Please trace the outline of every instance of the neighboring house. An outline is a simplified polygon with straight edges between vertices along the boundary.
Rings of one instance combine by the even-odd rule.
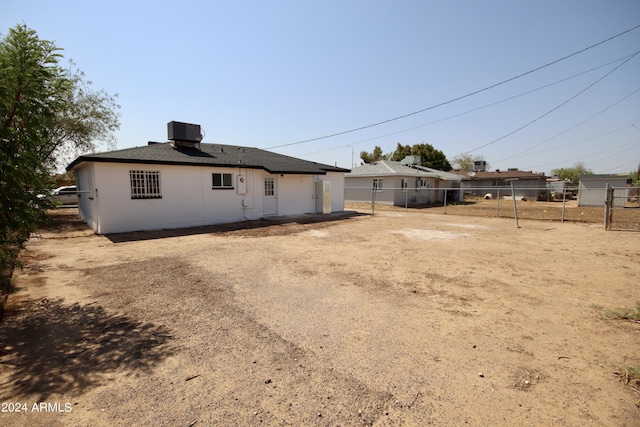
[[[376,203],[400,206],[424,206],[444,201],[445,193],[448,193],[449,200],[458,200],[459,191],[457,189],[461,180],[459,176],[438,170],[420,166],[418,160],[413,156],[409,156],[401,162],[383,160],[356,167],[345,175],[345,201],[350,202],[371,202],[374,195]]]
[[[631,181],[627,174],[612,174],[610,175],[584,175],[580,177],[578,192],[578,206],[595,206],[604,207],[606,198],[606,189],[607,185],[614,188],[614,207],[624,207],[627,196],[627,188]]]
[[[513,180],[514,194],[515,198],[521,198],[529,200],[536,200],[542,197],[546,198],[547,188],[546,176],[542,173],[536,173],[529,171],[521,171],[516,168],[511,168],[506,171],[496,170],[491,172],[482,170],[478,171],[458,170],[450,171],[462,177],[462,186],[465,194],[479,197],[483,197],[490,193],[492,198],[507,196],[512,196],[511,191],[511,180]]]
[[[174,122],[169,124],[169,138],[173,142],[161,143],[151,142],[146,146],[80,156],[67,167],[67,171],[74,171],[79,194],[78,204],[81,217],[99,234],[172,228],[179,228],[253,220],[272,215],[292,215],[344,211],[344,174],[350,170],[285,156],[256,148],[200,143],[200,126]],[[170,127],[186,124],[187,135],[174,136],[181,132]]]

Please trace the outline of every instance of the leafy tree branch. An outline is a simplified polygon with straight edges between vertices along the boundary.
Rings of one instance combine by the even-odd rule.
[[[40,39],[34,30],[21,23],[7,32],[0,41],[0,292],[6,291],[7,277],[18,262],[17,255],[29,236],[46,217],[46,210],[52,206],[46,198],[39,198],[37,194],[44,194],[52,185],[50,177],[58,165],[65,160],[65,153],[92,151],[105,142],[108,148],[113,147],[113,132],[119,128],[118,106],[114,97],[103,90],[95,91],[90,88],[91,82],[86,82],[83,73],[73,67],[65,68],[60,65],[61,51],[53,42]]]

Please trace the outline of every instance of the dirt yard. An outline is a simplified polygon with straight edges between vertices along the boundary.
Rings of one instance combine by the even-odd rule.
[[[602,224],[545,222],[523,219],[517,229],[512,219],[433,214],[428,210],[380,209],[375,216],[360,214],[318,222],[308,218],[277,222],[259,221],[238,225],[99,237],[78,220],[75,209],[56,210],[53,222],[30,242],[4,322],[0,326],[0,426],[105,426],[122,425],[165,426],[261,425],[278,426],[343,425],[469,425],[640,426],[640,391],[618,374],[627,366],[640,366],[640,323],[608,318],[607,310],[634,306],[640,299],[640,233],[603,231]]]

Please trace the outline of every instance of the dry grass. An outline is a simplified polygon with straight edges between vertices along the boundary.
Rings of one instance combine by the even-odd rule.
[[[633,366],[628,366],[623,368],[619,371],[614,373],[619,376],[625,383],[633,386],[640,387],[640,363]]]
[[[640,302],[638,302],[635,307],[629,308],[622,308],[614,310],[611,310],[606,313],[607,317],[615,319],[620,319],[629,320],[637,322],[640,322]]]

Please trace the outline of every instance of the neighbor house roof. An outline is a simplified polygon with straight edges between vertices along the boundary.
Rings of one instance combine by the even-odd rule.
[[[216,144],[200,143],[193,146],[175,146],[171,143],[159,143],[151,142],[146,146],[138,147],[106,152],[89,154],[80,156],[65,168],[70,170],[85,162],[132,163],[198,166],[229,167],[263,169],[271,173],[288,174],[314,174],[323,175],[329,172],[348,172],[350,170],[283,155],[256,148]]]
[[[588,175],[581,175],[579,180],[589,181],[594,180],[592,181],[609,180],[617,180],[632,181],[627,174],[592,174]]]
[[[523,171],[516,169],[509,169],[505,171],[501,170],[491,171],[471,171],[462,169],[460,170],[452,170],[451,172],[460,176],[466,181],[471,180],[496,180],[517,178],[523,180],[545,180],[547,178],[543,172],[539,173],[535,173],[530,171]]]
[[[460,176],[439,170],[421,166],[410,167],[405,165],[400,162],[394,161],[381,160],[381,161],[365,164],[355,168],[345,175],[346,178],[353,177],[367,177],[390,176],[402,176],[429,177],[438,178],[442,180],[457,181],[461,180]]]

